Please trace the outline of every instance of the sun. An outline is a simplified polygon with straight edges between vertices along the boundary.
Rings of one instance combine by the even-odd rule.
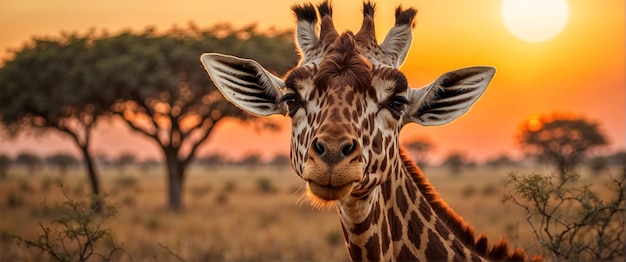
[[[543,122],[540,116],[538,115],[533,115],[529,117],[526,123],[525,127],[528,131],[535,132],[541,130],[543,127]]]
[[[562,32],[566,25],[569,17],[569,8],[567,0],[504,0],[502,6],[502,14],[505,26],[514,36],[524,41],[536,43],[540,42],[544,42],[554,38]]]

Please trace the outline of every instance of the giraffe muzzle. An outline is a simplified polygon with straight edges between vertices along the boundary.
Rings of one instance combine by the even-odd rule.
[[[348,195],[351,191],[355,183],[359,182],[363,178],[364,169],[362,161],[362,148],[359,142],[354,138],[350,136],[341,136],[323,135],[313,139],[308,151],[308,158],[305,163],[302,176],[304,180],[308,182],[308,187],[311,193],[324,200],[336,200]]]

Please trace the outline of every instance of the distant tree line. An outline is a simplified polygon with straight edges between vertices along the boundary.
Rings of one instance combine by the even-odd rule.
[[[286,154],[278,154],[268,161],[263,161],[262,156],[258,153],[253,152],[246,154],[243,158],[239,159],[232,159],[226,158],[221,154],[217,153],[213,153],[206,155],[198,157],[194,162],[195,164],[206,167],[213,167],[236,166],[250,166],[248,167],[263,166],[290,167],[290,157]]]
[[[44,167],[55,169],[61,175],[66,175],[70,169],[75,169],[82,166],[82,161],[73,154],[65,152],[59,152],[46,155],[39,155],[28,151],[24,151],[19,153],[13,158],[5,154],[0,154],[0,179],[6,179],[10,167],[20,167],[26,170],[28,175],[36,175],[41,172]],[[213,167],[246,166],[252,167],[261,166],[273,166],[283,168],[288,168],[290,164],[289,156],[285,154],[278,154],[268,161],[263,161],[260,154],[256,153],[250,153],[239,159],[224,158],[221,154],[211,153],[212,154],[197,157],[191,164],[203,167]],[[114,168],[118,169],[120,174],[124,173],[126,169],[133,167],[145,170],[150,168],[163,166],[164,162],[153,158],[139,159],[136,154],[129,152],[123,152],[116,156],[107,156],[100,153],[96,156],[94,161],[98,167],[105,168]]]
[[[0,178],[6,178],[9,169],[12,165],[25,167],[32,174],[36,174],[41,167],[46,166],[56,168],[61,175],[65,175],[69,169],[78,167],[82,165],[81,161],[72,154],[63,152],[55,153],[44,156],[39,156],[30,152],[21,152],[14,159],[4,154],[0,154]],[[286,154],[277,154],[267,161],[263,161],[259,153],[250,153],[239,159],[227,158],[218,152],[197,156],[192,164],[209,168],[239,166],[272,166],[286,168],[290,167],[290,157]],[[506,154],[497,155],[482,163],[477,163],[469,159],[466,154],[459,152],[454,152],[447,155],[441,166],[448,167],[451,171],[479,166],[495,169],[514,168],[524,164],[520,163],[530,159],[512,159]],[[152,158],[140,160],[133,152],[123,152],[116,156],[111,157],[100,154],[95,157],[95,161],[99,167],[118,168],[122,172],[126,167],[134,166],[144,170],[150,168],[162,166],[163,162]],[[623,166],[626,162],[626,152],[621,151],[605,155],[597,155],[583,162],[594,174],[607,170],[611,166]]]

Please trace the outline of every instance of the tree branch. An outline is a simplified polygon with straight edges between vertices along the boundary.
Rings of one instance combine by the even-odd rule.
[[[57,122],[59,121],[51,121],[48,119],[43,118],[45,122],[46,120],[46,125],[47,125],[69,135],[76,143],[79,147],[83,147],[84,146],[81,142],[77,132],[74,131],[66,127],[62,126]],[[87,133],[90,131],[88,126],[85,127],[85,132]]]
[[[189,153],[183,160],[183,165],[186,166],[190,163],[198,148],[209,136],[219,121],[223,119],[224,118],[218,118],[217,120],[213,120],[209,118],[205,118],[205,121],[210,119],[212,121],[211,125],[206,128],[206,132],[204,132],[202,136],[196,141],[192,145],[191,149]],[[187,134],[191,134],[191,130],[190,132]]]
[[[152,133],[136,125],[131,121],[125,119],[122,112],[114,112],[114,114],[118,115],[123,121],[127,123],[130,128],[149,137],[153,139],[158,143],[160,144],[161,142],[158,136],[158,132]],[[155,130],[158,130],[158,127],[155,127]]]
[[[182,136],[180,131],[180,127],[178,123],[179,117],[177,117],[173,116],[170,111],[170,113],[168,116],[170,122],[169,139],[169,146],[174,147],[180,147],[182,144]],[[174,135],[178,135],[177,140],[177,145],[174,144],[174,139],[175,141]],[[178,132],[178,134],[174,133]]]

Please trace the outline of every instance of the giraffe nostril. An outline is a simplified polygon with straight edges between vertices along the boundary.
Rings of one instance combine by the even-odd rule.
[[[347,156],[351,154],[356,148],[356,140],[353,139],[351,142],[351,143],[345,145],[341,148],[341,152],[343,156]]]
[[[324,146],[321,143],[320,144],[318,139],[315,139],[313,142],[313,148],[316,153],[320,156],[324,155],[324,154],[326,150]]]

